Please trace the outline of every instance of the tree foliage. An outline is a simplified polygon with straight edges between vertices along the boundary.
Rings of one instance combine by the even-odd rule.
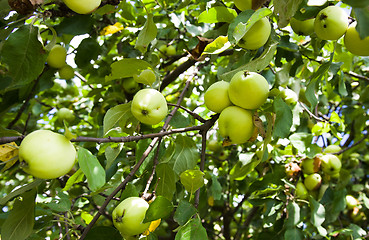
[[[241,12],[229,0],[156,0],[106,0],[91,14],[76,14],[60,0],[0,0],[0,110],[1,210],[0,217],[1,239],[122,239],[112,220],[111,211],[125,198],[139,195],[151,203],[144,221],[153,221],[151,228],[136,239],[227,239],[362,239],[368,237],[369,192],[366,188],[369,183],[367,172],[369,161],[368,144],[369,94],[368,58],[354,55],[346,49],[343,38],[333,41],[319,39],[314,33],[309,36],[296,35],[288,25],[292,17],[303,20],[315,17],[320,10],[330,5],[337,5],[346,11],[351,22],[357,21],[357,30],[362,38],[369,36],[369,1],[320,1],[316,6],[309,3],[318,1],[253,0],[253,9]],[[247,143],[236,145],[222,144],[224,139],[219,135],[217,121],[219,116],[204,106],[204,93],[212,83],[222,80],[228,81],[241,70],[261,73],[267,80],[271,89],[267,101],[254,112],[254,124],[257,130]],[[77,150],[77,160],[73,170],[58,179],[37,179],[24,172],[18,160],[18,147],[25,135],[39,129],[47,129],[64,134],[72,141]],[[320,171],[323,180],[319,188],[302,197],[295,186],[306,178],[299,165],[305,159],[319,158],[330,144],[339,146],[342,150],[333,153],[341,158],[342,168],[339,175],[331,176]],[[167,100],[169,111],[165,120],[154,126],[142,124],[131,114],[130,102],[137,91],[148,86],[160,90]],[[273,30],[266,44],[257,50],[245,50],[237,44],[251,27],[262,17],[268,17]],[[75,75],[72,79],[61,79],[57,69],[50,67],[46,61],[49,52],[56,43],[65,47],[68,53],[66,63],[74,67]],[[157,77],[152,86],[132,85],[133,79],[144,69],[152,69]],[[71,109],[74,115],[70,121],[60,119],[56,113],[63,108]],[[346,195],[353,195],[360,203],[353,208],[347,208]]]

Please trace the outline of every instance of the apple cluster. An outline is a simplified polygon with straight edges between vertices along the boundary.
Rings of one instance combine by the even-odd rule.
[[[219,133],[224,139],[224,145],[237,144],[242,144],[248,141],[254,133],[253,112],[265,103],[269,93],[269,85],[266,79],[261,75],[255,72],[243,71],[238,71],[232,78],[230,82],[222,81],[214,82],[206,91],[204,95],[204,101],[207,108],[213,112],[220,113],[218,121]]]
[[[356,29],[357,24],[356,20],[349,25],[349,18],[346,12],[341,7],[337,6],[328,6],[320,11],[315,18],[303,20],[298,20],[294,18],[291,19],[290,24],[293,31],[298,34],[307,36],[315,33],[317,37],[323,40],[337,40],[344,36],[344,44],[347,50],[353,54],[361,56],[369,56],[369,37],[362,39]]]
[[[56,44],[56,45],[52,47],[47,58],[47,63],[50,67],[58,69],[58,71],[60,78],[68,80],[72,79],[74,76],[74,70],[71,66],[66,63],[67,51],[64,47],[58,44]]]
[[[332,154],[338,152],[342,149],[336,145],[330,145],[325,149],[323,154],[319,154],[313,158],[303,158],[300,164],[300,167],[303,174],[302,177],[303,180],[299,181],[296,185],[296,197],[303,199],[307,199],[310,194],[316,197],[322,197],[327,187],[321,187],[326,184],[322,182],[327,182],[333,179],[337,179],[340,175],[340,171],[342,167],[341,159],[341,155]]]

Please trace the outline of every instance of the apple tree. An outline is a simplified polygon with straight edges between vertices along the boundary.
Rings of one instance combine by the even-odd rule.
[[[216,240],[267,239],[365,239],[369,237],[369,178],[366,172],[369,168],[369,67],[369,1],[339,0],[183,0],[0,0],[0,205],[0,236],[1,240],[76,239]]]

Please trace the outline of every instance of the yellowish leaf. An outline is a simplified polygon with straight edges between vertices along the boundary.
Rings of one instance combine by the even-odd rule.
[[[10,143],[8,143],[6,144],[0,145],[0,161],[4,163],[1,164],[5,164],[5,167],[0,171],[3,172],[8,169],[16,163],[18,159],[18,147],[16,143],[14,142]]]
[[[160,224],[161,223],[161,219],[157,219],[159,220],[152,221],[150,224],[149,228],[146,230],[145,231],[143,234],[143,235],[148,236],[150,233],[155,231],[156,229]]]
[[[108,34],[113,34],[120,31],[124,29],[123,25],[121,23],[117,22],[113,25],[110,25],[103,28],[104,29],[100,31],[100,35],[103,36],[110,35]]]

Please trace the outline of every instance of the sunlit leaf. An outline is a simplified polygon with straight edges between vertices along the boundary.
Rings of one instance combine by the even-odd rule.
[[[222,6],[218,6],[209,9],[201,13],[198,18],[198,22],[201,23],[212,23],[225,22],[230,23],[237,16],[237,12],[233,9],[227,8]]]
[[[148,45],[156,38],[157,34],[157,28],[154,22],[152,14],[148,14],[146,22],[143,28],[140,32],[137,39],[136,43],[135,48],[139,50],[143,53],[145,53],[147,50]]]

